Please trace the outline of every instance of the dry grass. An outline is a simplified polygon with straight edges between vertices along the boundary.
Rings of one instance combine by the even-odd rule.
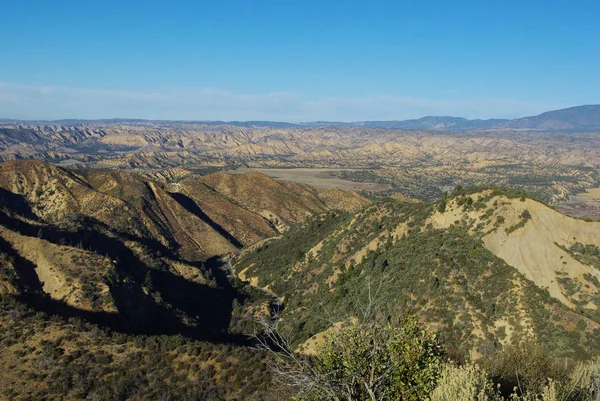
[[[471,364],[463,366],[448,364],[444,368],[437,387],[431,397],[431,401],[460,401],[465,400],[482,401],[489,400],[489,394],[494,392],[493,386],[487,377],[486,372],[477,365]]]
[[[430,401],[544,401],[600,401],[600,364],[596,362],[588,362],[586,363],[579,363],[565,380],[556,380],[539,377],[544,382],[537,391],[529,389],[515,388],[510,396],[504,397],[500,393],[501,388],[489,379],[489,373],[477,365],[471,364],[460,366],[449,364],[445,366],[437,387],[431,396]]]

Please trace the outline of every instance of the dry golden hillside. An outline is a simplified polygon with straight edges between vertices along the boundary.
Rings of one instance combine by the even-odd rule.
[[[277,234],[309,216],[329,210],[312,188],[291,183],[280,183],[261,174],[239,175],[232,179],[226,174],[205,177],[189,174],[174,184],[160,183],[133,173],[111,170],[68,170],[39,161],[14,161],[0,164],[0,244],[3,257],[0,284],[3,293],[25,293],[33,288],[32,302],[39,306],[47,296],[50,309],[57,308],[65,315],[87,313],[91,320],[130,327],[123,319],[127,317],[136,325],[148,327],[159,317],[194,328],[203,321],[200,309],[214,301],[214,311],[231,310],[232,291],[225,272],[218,268],[218,256],[228,254]],[[340,192],[337,197],[339,204],[331,207],[344,207],[346,198],[354,203],[369,202],[354,193]],[[208,314],[220,331],[229,325],[230,314],[225,312],[221,315]],[[252,201],[242,202],[244,196],[253,197]],[[206,298],[189,303],[196,296],[202,297]],[[233,182],[233,191],[224,190]],[[205,181],[212,183],[219,191],[207,185]],[[274,218],[276,212],[285,217]]]
[[[205,260],[216,255],[226,254],[282,231],[311,215],[331,209],[320,199],[316,189],[289,182],[279,182],[257,173],[234,176],[221,173],[201,177],[191,174],[174,184],[162,184],[136,174],[114,170],[84,170],[70,171],[39,161],[17,161],[0,164],[0,188],[25,198],[35,215],[48,222],[57,224],[74,216],[86,216],[116,230],[139,238],[150,237],[188,260]],[[351,199],[354,206],[368,201],[353,193],[339,191],[336,195],[336,204],[329,200],[331,208],[344,208],[345,199]]]
[[[585,221],[566,216],[547,206],[528,198],[511,198],[500,195],[494,197],[492,189],[484,192],[456,198],[448,202],[444,212],[437,211],[428,220],[435,228],[446,228],[458,221],[469,221],[472,231],[481,233],[484,246],[496,255],[504,260],[541,288],[547,289],[551,295],[571,308],[582,308],[595,312],[600,306],[599,290],[600,270],[598,264],[594,265],[594,255],[589,254],[600,246],[600,223]],[[587,259],[577,254],[577,249],[581,247],[590,249]],[[469,207],[466,202],[472,203]]]
[[[178,253],[183,257],[190,260],[201,260],[220,254],[235,251],[237,247],[205,221],[188,211],[165,191],[161,186],[134,174],[108,170],[71,172],[42,162],[24,161],[0,164],[0,187],[12,193],[23,196],[32,206],[32,211],[40,218],[50,223],[61,224],[61,221],[76,216],[84,216],[102,223],[111,228],[138,238],[149,237]]]
[[[183,203],[191,205],[195,204],[204,213],[216,224],[225,230],[242,246],[247,246],[278,233],[277,229],[269,220],[258,213],[243,206],[207,186],[203,181],[204,177],[191,175],[179,181],[167,185],[167,189]]]
[[[242,175],[231,175],[223,173],[211,174],[203,178],[203,182],[212,189],[246,208],[262,215],[270,215],[281,220],[285,223],[294,223],[302,221],[308,215],[325,212],[327,208],[318,198],[316,190],[308,186],[291,182],[279,182],[262,174],[253,172]]]
[[[321,189],[318,194],[319,198],[331,209],[344,210],[350,212],[355,212],[364,208],[370,204],[368,200],[354,192],[343,191],[336,188],[329,189]]]
[[[233,202],[263,217],[279,232],[285,231],[289,226],[303,221],[309,216],[322,213],[328,210],[340,210],[353,212],[361,209],[371,203],[366,198],[354,192],[335,189],[327,190],[319,190],[308,185],[287,181],[275,180],[261,173],[251,172],[243,174],[236,174],[214,173],[201,178],[201,182],[213,191],[224,196]],[[191,180],[188,178],[181,180],[180,185],[185,185]]]

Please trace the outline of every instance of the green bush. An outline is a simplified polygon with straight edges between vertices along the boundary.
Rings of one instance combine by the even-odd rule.
[[[413,317],[407,317],[398,323],[375,321],[358,322],[354,320],[329,334],[325,342],[311,362],[311,368],[315,372],[308,375],[313,379],[311,385],[300,389],[299,399],[321,401],[345,399],[358,401],[379,400],[424,400],[434,389],[442,367],[442,352],[436,340],[435,336],[421,329]]]

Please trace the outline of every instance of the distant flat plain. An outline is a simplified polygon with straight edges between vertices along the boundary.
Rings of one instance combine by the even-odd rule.
[[[600,188],[589,188],[586,192],[575,195],[568,201],[562,202],[556,205],[556,209],[563,213],[574,217],[583,218],[588,218],[596,220],[600,219]]]
[[[233,170],[225,171],[231,174],[240,174],[253,171],[262,173],[272,178],[282,180],[293,181],[298,183],[307,184],[319,188],[336,188],[344,190],[363,191],[376,192],[388,190],[392,188],[389,184],[385,184],[370,182],[354,182],[337,177],[335,174],[344,171],[361,171],[361,169],[335,168],[291,168],[287,169],[273,168],[241,168]]]

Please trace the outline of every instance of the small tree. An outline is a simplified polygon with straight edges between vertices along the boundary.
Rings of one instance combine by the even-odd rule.
[[[452,196],[456,196],[463,195],[465,192],[464,187],[463,189],[462,185],[456,185],[452,192]]]
[[[439,203],[437,209],[440,213],[444,213],[446,210],[446,208],[447,204],[446,199],[442,199]]]

